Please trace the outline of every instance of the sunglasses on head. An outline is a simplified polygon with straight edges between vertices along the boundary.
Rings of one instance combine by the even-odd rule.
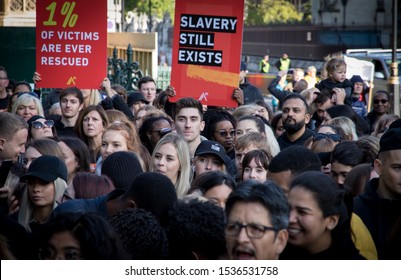
[[[214,131],[217,133],[222,137],[224,137],[224,138],[228,136],[229,134],[231,137],[235,137],[234,136],[236,132],[235,130],[231,130],[228,132],[224,130],[220,130],[222,131]]]
[[[161,137],[173,131],[172,130],[171,128],[161,128],[161,129],[153,131],[151,132],[157,132],[160,136]]]
[[[337,134],[330,134],[318,133],[314,136],[313,140],[316,141],[317,141],[328,138],[336,142],[340,142],[341,140],[341,135]]]
[[[18,98],[23,95],[27,94],[36,98],[38,98],[38,95],[36,93],[32,92],[19,92],[17,95]]]
[[[385,99],[376,99],[372,101],[374,102],[372,103],[376,104],[383,103],[381,104],[385,104],[389,101]]]
[[[39,129],[47,127],[52,128],[54,125],[54,121],[52,120],[47,120],[43,123],[39,121],[36,121],[32,122],[32,127],[36,129]]]

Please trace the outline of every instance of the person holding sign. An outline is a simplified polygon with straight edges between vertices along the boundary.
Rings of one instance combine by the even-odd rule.
[[[247,68],[247,64],[245,62],[241,62],[240,73],[240,79],[239,84],[240,82],[239,88],[234,89],[233,97],[238,103],[239,105],[250,104],[254,103],[259,100],[264,101],[263,95],[262,94],[259,89],[252,85],[247,82],[246,77],[246,76],[248,72]]]

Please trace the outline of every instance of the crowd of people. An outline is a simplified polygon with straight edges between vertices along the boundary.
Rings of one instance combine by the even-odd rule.
[[[141,77],[136,92],[127,92],[121,85],[113,84],[105,77],[100,90],[71,88],[56,89],[43,98],[39,88],[41,78],[39,73],[34,73],[35,90],[25,81],[10,85],[6,68],[0,67],[0,259],[145,259],[150,260],[173,259],[247,259],[334,260],[401,259],[401,121],[399,116],[389,114],[391,100],[387,92],[379,91],[372,95],[373,110],[367,112],[364,81],[358,76],[346,80],[347,65],[342,59],[334,58],[326,63],[327,77],[316,80],[316,68],[294,69],[291,81],[287,81],[288,54],[280,58],[280,72],[267,88],[279,101],[279,111],[275,112],[266,104],[261,91],[246,81],[247,65],[241,62],[238,86],[231,97],[238,102],[238,108],[226,108],[202,105],[200,101],[185,96],[173,104],[168,99],[176,94],[173,86],[159,91],[152,77]],[[261,62],[261,72],[271,67]]]

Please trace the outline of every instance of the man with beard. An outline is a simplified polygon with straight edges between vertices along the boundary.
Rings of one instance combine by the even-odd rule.
[[[289,94],[284,100],[282,111],[282,119],[285,132],[278,138],[278,142],[281,150],[293,145],[304,145],[307,139],[314,136],[314,132],[306,127],[309,122],[311,118],[308,112],[308,106],[305,98],[298,94]]]

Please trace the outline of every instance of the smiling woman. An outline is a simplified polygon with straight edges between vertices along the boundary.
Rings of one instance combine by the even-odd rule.
[[[331,178],[321,172],[313,171],[306,171],[292,180],[291,184],[288,199],[290,206],[290,217],[288,229],[289,235],[288,245],[281,256],[284,259],[305,259],[334,260],[363,259],[351,240],[350,225],[345,212],[345,206],[343,202],[343,192]]]

